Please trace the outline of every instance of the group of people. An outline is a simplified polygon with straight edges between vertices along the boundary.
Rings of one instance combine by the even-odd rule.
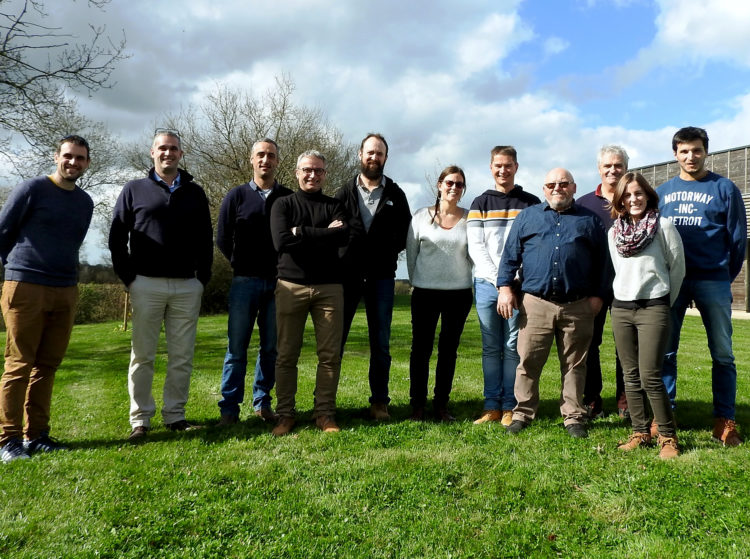
[[[560,413],[570,437],[586,438],[589,421],[602,415],[602,376],[598,350],[609,311],[617,350],[617,405],[621,416],[631,418],[633,433],[618,448],[628,451],[658,441],[660,458],[679,455],[674,416],[678,342],[686,308],[694,301],[702,315],[713,363],[714,438],[728,447],[742,444],[735,423],[736,371],[731,344],[731,282],[741,270],[745,252],[746,218],[741,196],[733,182],[705,169],[709,138],[704,129],[687,127],[674,134],[673,149],[681,173],[655,190],[642,175],[627,171],[628,155],[620,146],[603,146],[597,162],[603,182],[591,193],[575,201],[576,184],[569,170],[552,168],[544,178],[544,202],[515,183],[519,162],[513,146],[496,146],[489,155],[494,186],[475,198],[468,210],[459,204],[467,188],[464,170],[452,164],[439,173],[435,203],[412,214],[404,191],[384,173],[389,147],[382,134],[367,134],[359,147],[360,172],[331,196],[325,195],[326,157],[313,149],[298,155],[295,173],[299,187],[295,192],[275,181],[280,146],[267,137],[252,144],[253,179],[230,190],[222,202],[216,228],[216,245],[235,272],[229,293],[228,342],[222,371],[219,425],[237,424],[244,399],[249,343],[257,321],[258,341],[252,388],[252,411],[280,437],[296,427],[297,368],[308,314],[312,317],[318,359],[312,416],[318,429],[336,433],[336,397],[347,338],[359,304],[364,301],[369,341],[370,417],[376,421],[389,420],[390,336],[398,255],[405,249],[411,285],[412,343],[410,361],[411,420],[426,419],[430,361],[440,320],[431,414],[439,421],[454,421],[449,406],[460,338],[474,302],[482,335],[483,407],[475,424],[498,422],[516,436],[535,420],[539,403],[539,379],[554,340],[557,346],[561,375]],[[146,177],[126,183],[116,202],[109,237],[113,268],[130,294],[132,309],[132,347],[128,378],[132,443],[146,438],[157,408],[152,391],[158,338],[163,324],[168,353],[161,414],[165,428],[179,432],[196,428],[185,418],[201,295],[211,275],[214,242],[209,203],[203,190],[179,164],[183,154],[178,130],[156,129],[151,149],[153,164]],[[6,270],[1,302],[7,329],[4,372],[0,384],[0,457],[6,462],[66,447],[48,434],[53,380],[70,338],[77,297],[77,255],[92,216],[92,199],[75,184],[90,163],[88,142],[77,135],[61,139],[54,155],[56,172],[20,183],[0,212],[0,257]]]

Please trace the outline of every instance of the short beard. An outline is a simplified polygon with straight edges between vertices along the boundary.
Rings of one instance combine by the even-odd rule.
[[[378,164],[375,164],[375,167],[368,167],[366,163],[361,163],[360,168],[362,175],[371,180],[373,180],[381,178],[383,174],[383,169],[384,167]]]

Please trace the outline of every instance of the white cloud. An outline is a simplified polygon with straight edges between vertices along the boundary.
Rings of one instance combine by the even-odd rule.
[[[569,42],[561,38],[557,37],[551,37],[546,39],[544,43],[544,50],[545,54],[550,55],[558,54],[564,51],[570,46]]]

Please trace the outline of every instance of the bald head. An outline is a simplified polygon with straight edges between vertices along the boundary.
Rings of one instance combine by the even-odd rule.
[[[569,208],[572,204],[574,195],[576,191],[576,186],[572,175],[567,169],[561,168],[556,168],[549,171],[545,177],[544,184],[544,191],[545,197],[550,207],[557,211],[563,211]]]

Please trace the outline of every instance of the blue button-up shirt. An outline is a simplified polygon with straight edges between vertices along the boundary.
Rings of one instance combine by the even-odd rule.
[[[522,290],[546,299],[572,300],[590,296],[602,297],[606,290],[604,285],[607,253],[607,242],[603,227],[595,213],[574,203],[566,211],[558,212],[545,203],[526,208],[515,219],[506,242],[498,272],[497,287],[510,286],[519,270]]]

